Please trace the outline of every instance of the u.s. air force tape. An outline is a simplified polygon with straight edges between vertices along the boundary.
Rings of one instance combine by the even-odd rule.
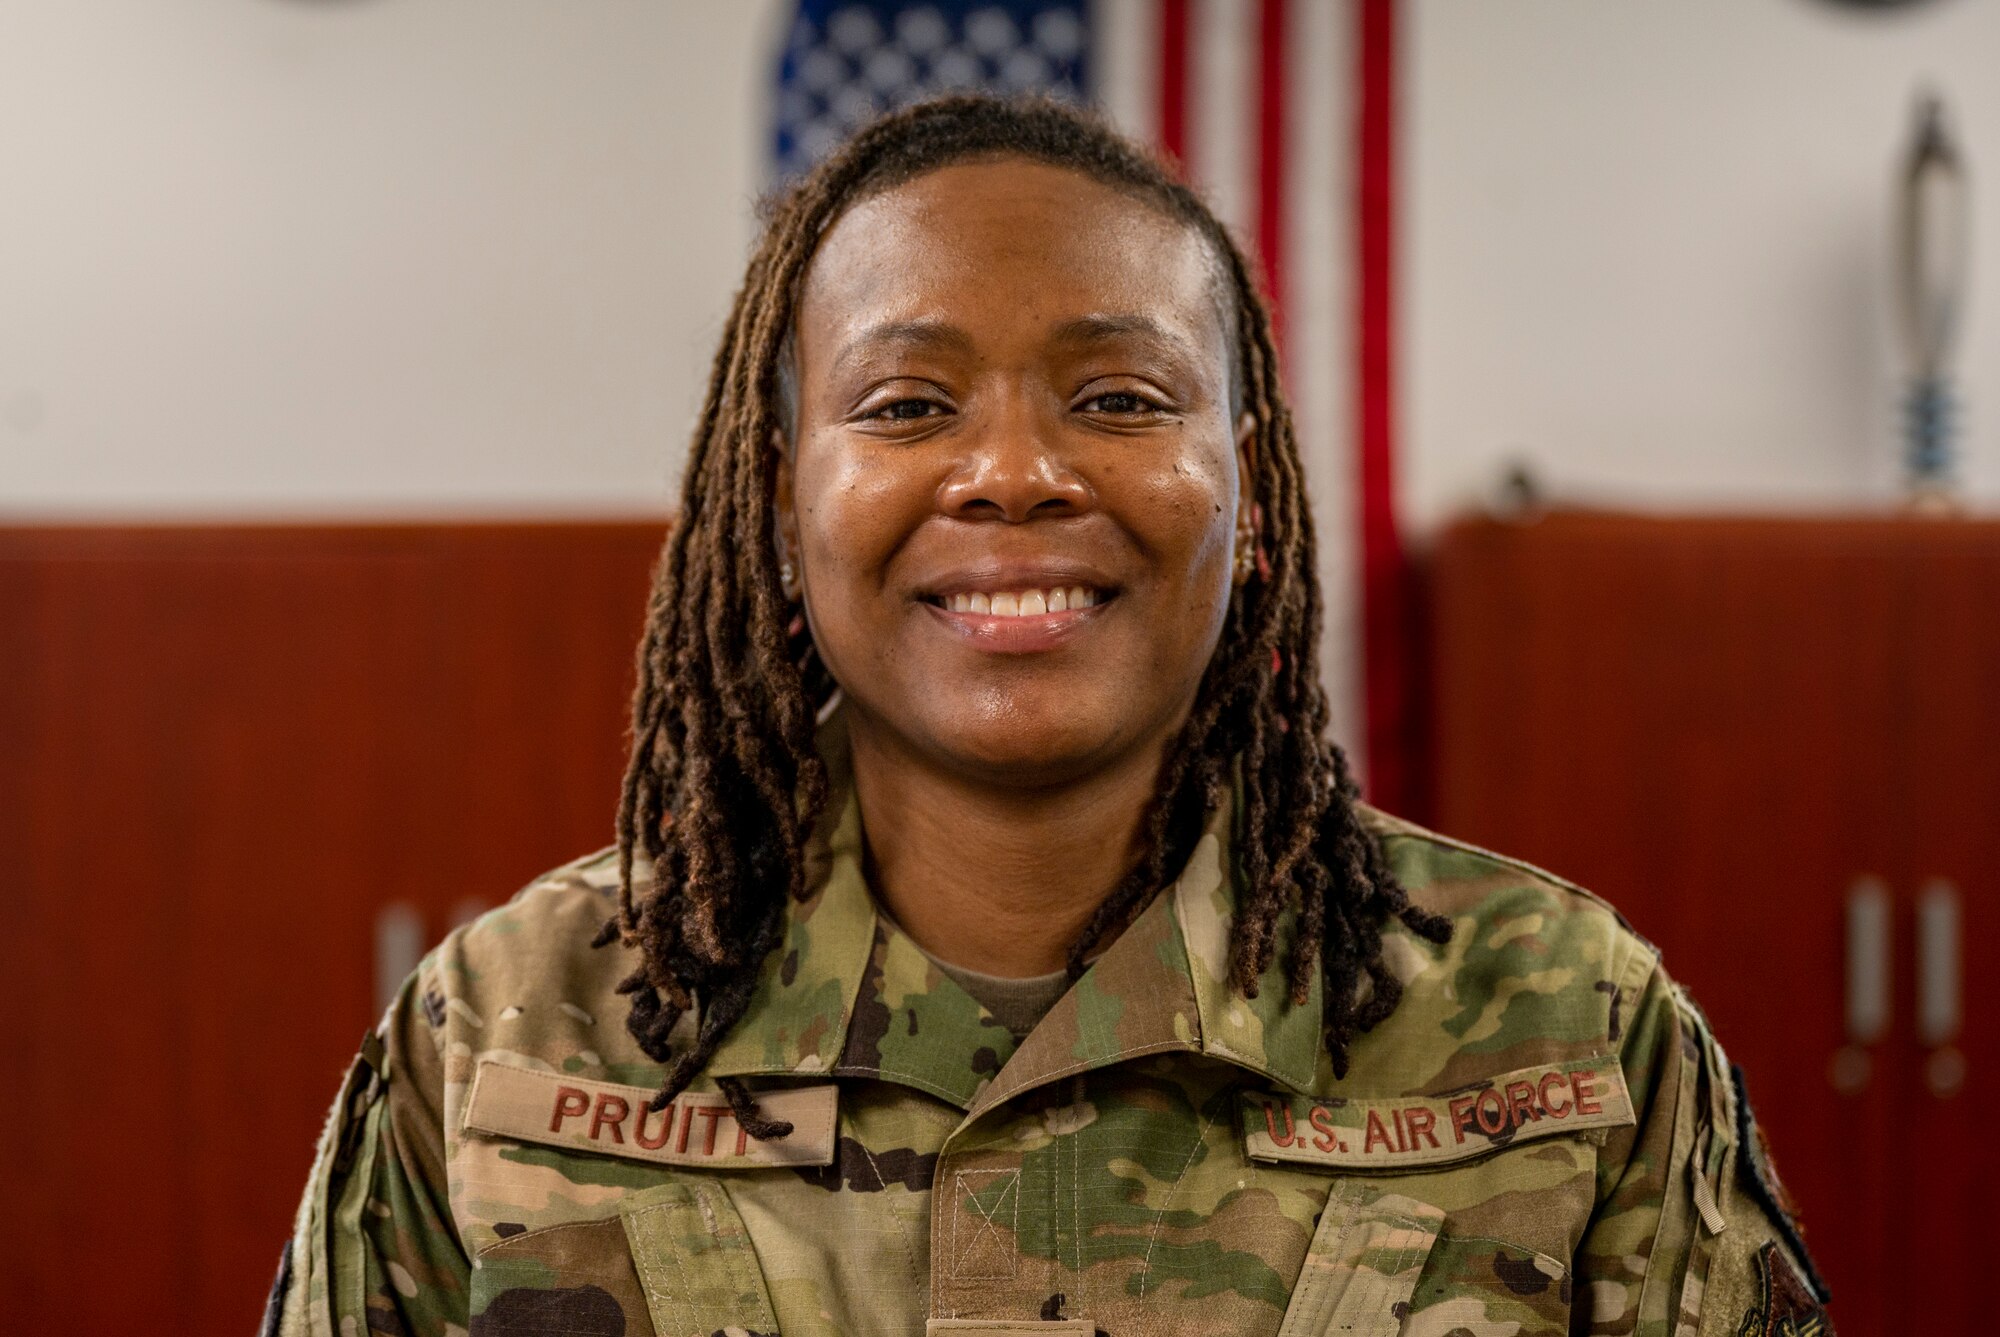
[[[1310,1163],[1355,1168],[1387,1168],[1453,1161],[1527,1139],[1634,1123],[1635,1119],[1623,1074],[1614,1056],[1515,1070],[1465,1088],[1436,1095],[1380,1099],[1317,1099],[1261,1094],[1245,1095],[1242,1110],[1247,1154],[1254,1159]]]
[[[760,1141],[749,1136],[736,1121],[725,1098],[717,1094],[684,1092],[658,1113],[647,1109],[653,1089],[588,1080],[489,1059],[479,1061],[462,1122],[467,1130],[562,1148],[674,1165],[721,1168],[775,1165],[824,1166],[832,1163],[835,1152],[838,1088],[832,1084],[765,1090],[755,1095],[763,1117],[792,1123],[790,1135]]]

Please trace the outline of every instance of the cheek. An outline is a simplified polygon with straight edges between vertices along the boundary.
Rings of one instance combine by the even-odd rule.
[[[1182,663],[1197,677],[1207,663],[1225,627],[1232,597],[1237,499],[1237,479],[1233,458],[1224,459],[1211,452],[1183,459],[1157,483],[1153,500],[1155,553],[1163,573],[1169,573],[1165,598],[1171,612],[1161,618],[1156,634],[1164,639],[1159,651],[1163,659]]]
[[[1235,470],[1210,452],[1183,457],[1148,480],[1143,501],[1147,519],[1143,539],[1159,558],[1164,569],[1179,573],[1178,583],[1195,596],[1214,595],[1226,602],[1233,559],[1235,520],[1238,503]]]
[[[795,504],[808,587],[830,594],[873,573],[878,582],[883,568],[913,524],[927,510],[928,490],[895,467],[869,467],[856,452],[809,439],[802,451],[795,493]]]
[[[858,449],[830,434],[802,441],[794,493],[806,611],[813,636],[835,677],[879,671],[879,657],[895,633],[895,620],[909,610],[899,601],[883,598],[898,553],[932,510],[938,480],[915,468],[916,458]]]

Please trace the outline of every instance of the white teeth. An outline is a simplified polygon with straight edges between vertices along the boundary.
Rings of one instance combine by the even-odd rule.
[[[942,602],[950,612],[1009,617],[1039,616],[1089,608],[1101,601],[1098,592],[1087,587],[1075,586],[1000,593],[957,593],[946,597]]]

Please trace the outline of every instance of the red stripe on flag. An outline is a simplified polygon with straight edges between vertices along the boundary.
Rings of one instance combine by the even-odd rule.
[[[1259,22],[1258,78],[1258,170],[1256,194],[1256,238],[1265,289],[1270,302],[1274,333],[1282,350],[1284,326],[1285,298],[1283,250],[1285,220],[1286,84],[1285,75],[1286,55],[1287,0],[1262,0]]]
[[[1158,134],[1160,147],[1182,166],[1184,177],[1192,178],[1189,160],[1188,109],[1190,85],[1190,50],[1191,0],[1162,0],[1160,11],[1159,51],[1160,59]]]
[[[1362,610],[1368,787],[1371,800],[1388,808],[1409,811],[1413,802],[1411,683],[1411,607],[1406,561],[1394,508],[1393,217],[1396,132],[1396,0],[1356,0],[1359,111],[1356,148],[1358,191],[1356,203],[1357,379],[1360,520],[1362,544]]]

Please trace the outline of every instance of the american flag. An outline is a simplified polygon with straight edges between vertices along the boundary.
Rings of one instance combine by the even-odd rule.
[[[876,112],[948,90],[1042,91],[1101,107],[1123,130],[1170,153],[1260,266],[1273,305],[1320,538],[1320,576],[1328,613],[1322,660],[1338,738],[1367,773],[1372,797],[1393,807],[1410,806],[1409,600],[1393,504],[1389,214],[1393,142],[1393,0],[798,0],[780,57],[775,92],[773,170],[781,177],[802,170]]]

